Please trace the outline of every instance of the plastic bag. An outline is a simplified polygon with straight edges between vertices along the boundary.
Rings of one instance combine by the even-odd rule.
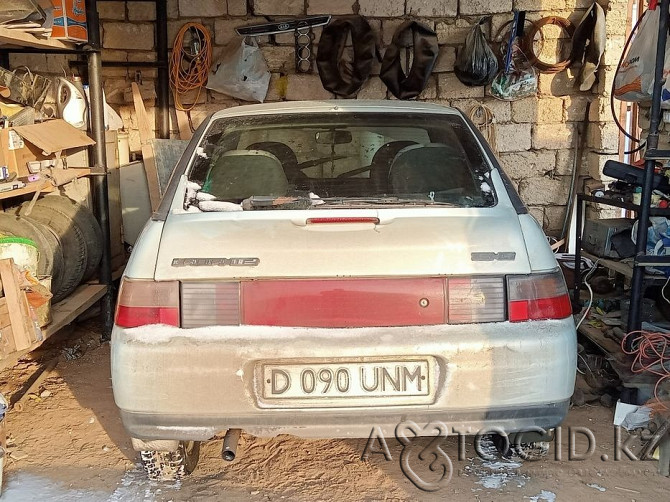
[[[250,44],[244,38],[239,48],[216,66],[216,69],[209,74],[207,88],[242,100],[263,102],[267,94],[270,78],[270,73],[261,51],[253,37]]]
[[[512,52],[506,56],[507,68],[500,71],[491,84],[491,94],[498,99],[511,101],[537,95],[538,82],[537,72],[520,49],[516,38],[507,50]]]
[[[618,100],[633,102],[638,102],[651,100],[653,90],[656,49],[660,16],[660,8],[652,1],[649,9],[644,14],[639,26],[637,34],[631,43],[628,51],[622,63],[615,76],[614,85],[614,95]],[[670,109],[670,84],[665,82],[662,92],[662,106]],[[664,75],[670,73],[670,37],[666,45],[664,68]]]
[[[481,28],[481,21],[473,26],[466,38],[464,47],[459,51],[454,70],[457,77],[463,84],[470,86],[482,86],[487,85],[492,82],[498,70],[498,60],[489,46]]]

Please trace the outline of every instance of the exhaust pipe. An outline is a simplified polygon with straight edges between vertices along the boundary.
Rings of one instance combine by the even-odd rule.
[[[228,429],[224,437],[223,444],[222,458],[227,461],[233,461],[236,456],[237,447],[241,432],[241,429]]]

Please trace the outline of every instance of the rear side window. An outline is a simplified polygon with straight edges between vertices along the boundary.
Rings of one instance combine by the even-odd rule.
[[[489,168],[483,153],[464,121],[457,115],[436,114],[364,113],[341,113],[285,114],[230,118],[215,120],[203,140],[189,172],[189,179],[207,199],[235,203],[247,200],[265,200],[307,197],[319,201],[319,205],[391,204],[404,205],[452,205],[462,207],[495,205],[495,196],[489,178]],[[278,204],[268,204],[264,208],[276,208]]]

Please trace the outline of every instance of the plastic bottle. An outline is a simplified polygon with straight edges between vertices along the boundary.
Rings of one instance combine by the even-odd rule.
[[[86,97],[80,77],[73,77],[73,82],[67,79],[59,76],[57,88],[57,101],[58,113],[61,118],[77,129],[88,130],[88,106]]]

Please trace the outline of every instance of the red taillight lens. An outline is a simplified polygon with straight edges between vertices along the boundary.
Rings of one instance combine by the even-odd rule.
[[[180,326],[179,297],[179,281],[132,280],[124,277],[121,283],[118,299],[115,324],[121,327],[130,328],[153,324],[166,324],[174,326]]]
[[[531,320],[556,319],[566,318],[572,314],[572,309],[567,289],[562,273],[558,270],[554,272],[541,274],[533,274],[522,276],[509,276],[507,280],[508,290],[508,317],[510,322],[519,322]]]

